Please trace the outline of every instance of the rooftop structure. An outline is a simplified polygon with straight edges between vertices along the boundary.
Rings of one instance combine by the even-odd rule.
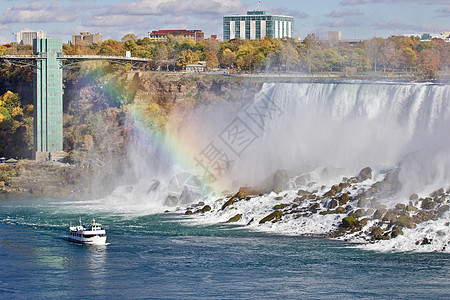
[[[19,44],[29,45],[33,45],[33,39],[37,39],[46,38],[46,34],[45,32],[41,30],[37,31],[32,31],[20,30],[16,35],[16,42]]]
[[[445,41],[446,42],[450,42],[450,31],[445,31],[447,32],[443,32],[436,34],[437,33],[432,34],[428,33],[423,33],[407,34],[403,34],[403,36],[411,37],[417,37],[421,39],[421,41],[429,41],[435,38],[441,39]]]
[[[169,35],[176,36],[174,37],[181,36],[185,38],[185,39],[189,39],[194,41],[196,42],[200,42],[204,40],[204,33],[200,30],[199,30],[174,29],[176,30],[161,30],[153,31],[149,34],[149,38],[152,40],[161,41],[165,41]]]
[[[271,38],[277,38],[292,37],[294,19],[290,16],[277,15],[273,15],[265,11],[257,10],[247,11],[247,15],[229,15],[223,17],[223,38],[225,41],[237,38],[251,40],[259,38],[264,39],[267,35]]]
[[[99,33],[91,34],[93,33],[87,32],[81,32],[80,34],[76,34],[72,35],[72,44],[75,45],[83,41],[85,41],[89,44],[100,43],[102,43],[103,39],[102,35]]]

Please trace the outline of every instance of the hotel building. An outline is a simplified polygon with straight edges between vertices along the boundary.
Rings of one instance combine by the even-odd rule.
[[[277,38],[292,37],[294,19],[290,16],[274,15],[264,11],[255,10],[253,11],[248,11],[246,15],[229,15],[223,17],[223,38],[225,41],[237,38],[251,40],[259,38],[264,39],[267,35],[271,38]]]

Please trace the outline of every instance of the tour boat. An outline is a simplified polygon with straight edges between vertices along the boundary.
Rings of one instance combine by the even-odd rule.
[[[100,224],[96,223],[93,217],[91,224],[87,225],[82,225],[81,218],[79,218],[80,225],[76,226],[69,226],[69,232],[68,239],[73,242],[85,244],[104,245],[106,244],[106,232],[104,228]]]

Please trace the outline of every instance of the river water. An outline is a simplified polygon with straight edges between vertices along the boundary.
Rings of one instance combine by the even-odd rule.
[[[177,213],[156,214],[116,212],[84,202],[48,199],[16,199],[0,201],[0,299],[98,298],[155,299],[306,299],[314,298],[331,299],[448,299],[450,294],[450,255],[443,253],[383,253],[361,250],[348,243],[320,238],[283,236],[252,232],[244,228],[222,224],[210,225],[192,225],[189,218]],[[77,223],[79,215],[87,223],[93,217],[107,228],[108,246],[90,246],[71,243],[66,238],[69,222]]]

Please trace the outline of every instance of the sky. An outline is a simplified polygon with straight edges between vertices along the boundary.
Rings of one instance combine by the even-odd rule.
[[[148,36],[148,32],[161,29],[202,29],[205,33],[205,37],[215,34],[222,38],[222,19],[223,15],[245,14],[247,10],[258,9],[265,10],[275,14],[289,15],[294,17],[294,37],[304,38],[307,34],[314,33],[320,38],[327,39],[327,31],[342,31],[342,39],[370,39],[375,36],[386,38],[393,35],[420,33],[438,33],[450,30],[450,0],[278,0],[261,0],[261,5],[253,0],[91,0],[26,1],[22,0],[0,0],[0,45],[15,40],[14,34],[22,29],[37,31],[44,30],[49,38],[60,38],[64,42],[71,40],[72,34],[83,32],[101,33],[104,39],[120,40],[125,34],[132,33],[141,38]]]

